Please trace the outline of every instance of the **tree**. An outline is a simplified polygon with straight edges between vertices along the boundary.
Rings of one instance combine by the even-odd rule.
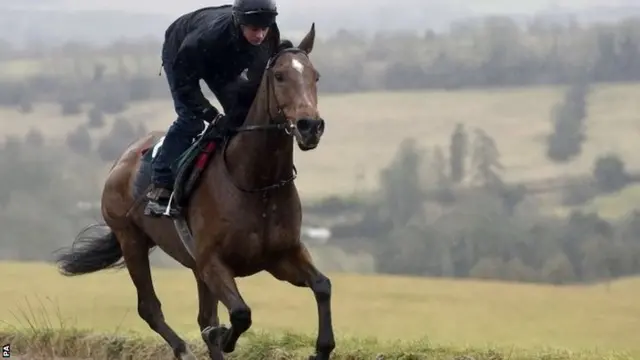
[[[70,150],[78,154],[87,154],[91,151],[92,147],[92,140],[89,132],[86,125],[81,124],[73,131],[67,134],[66,143]]]
[[[563,102],[557,105],[553,110],[552,116],[553,124],[553,132],[547,136],[547,144],[546,155],[551,160],[560,163],[568,162],[582,153],[582,145],[586,138],[585,131],[585,124],[587,101],[587,97],[589,90],[588,84],[584,81],[580,80],[571,86],[567,91]]]
[[[455,184],[459,183],[465,178],[465,164],[468,148],[468,138],[463,124],[458,123],[451,137],[450,144],[450,155],[449,159],[450,165],[450,180]]]
[[[418,212],[422,206],[423,196],[423,192],[420,183],[419,171],[422,157],[414,139],[406,139],[401,143],[395,158],[387,168],[381,171],[380,178],[385,207],[386,207],[393,222],[397,226],[402,226],[406,224],[412,216]]]
[[[476,129],[473,145],[472,166],[475,171],[474,180],[482,186],[493,189],[502,188],[503,182],[499,173],[504,168],[500,162],[500,154],[494,139],[487,134],[483,129]]]
[[[596,182],[596,185],[601,192],[609,193],[617,191],[625,187],[630,181],[630,177],[625,168],[625,164],[619,156],[613,154],[609,154],[604,156],[599,156],[595,161],[593,172],[593,176]]]

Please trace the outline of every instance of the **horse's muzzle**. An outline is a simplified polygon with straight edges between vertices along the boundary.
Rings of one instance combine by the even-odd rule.
[[[321,137],[324,133],[325,123],[323,119],[317,119],[301,118],[296,123],[296,127],[298,134],[298,144],[301,150],[305,151],[310,150],[316,148],[319,142]]]
[[[314,119],[302,118],[297,121],[296,126],[302,137],[307,138],[305,137],[315,136],[320,137],[324,131],[325,123],[323,119]]]

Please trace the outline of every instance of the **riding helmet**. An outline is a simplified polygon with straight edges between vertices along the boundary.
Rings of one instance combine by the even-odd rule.
[[[232,9],[233,13],[236,20],[239,25],[245,25],[263,28],[271,26],[275,21],[276,17],[278,14],[275,0],[235,0]]]

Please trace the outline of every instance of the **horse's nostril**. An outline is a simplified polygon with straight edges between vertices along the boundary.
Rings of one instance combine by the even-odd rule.
[[[317,121],[319,121],[319,123],[317,127],[317,130],[315,130],[319,133],[322,133],[324,131],[325,127],[325,121],[322,119],[321,119]]]
[[[297,126],[298,130],[302,132],[305,132],[309,131],[312,127],[312,120],[308,119],[300,119],[299,121],[298,119]]]
[[[300,132],[304,133],[319,132],[324,129],[324,121],[321,119],[318,120],[314,119],[305,118],[297,120],[297,127]]]

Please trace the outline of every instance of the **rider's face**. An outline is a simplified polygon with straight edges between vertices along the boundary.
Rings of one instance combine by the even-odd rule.
[[[241,25],[242,32],[247,41],[253,45],[259,45],[263,42],[267,35],[269,28],[262,28],[249,25]]]

